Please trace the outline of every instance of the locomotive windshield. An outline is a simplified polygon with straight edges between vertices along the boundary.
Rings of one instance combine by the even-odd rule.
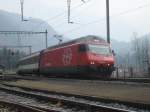
[[[89,51],[96,54],[107,55],[111,55],[111,50],[109,46],[99,45],[89,45]]]

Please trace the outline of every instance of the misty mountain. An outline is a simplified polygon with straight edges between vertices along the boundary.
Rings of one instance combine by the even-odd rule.
[[[49,46],[53,45],[58,44],[58,40],[53,36],[57,34],[57,33],[48,23],[42,20],[33,18],[29,18],[29,20],[27,21],[22,22],[19,14],[12,13],[1,10],[0,11],[0,31],[28,31],[41,32],[45,32],[47,28],[48,34],[48,46]],[[21,45],[19,46],[28,45],[32,45],[32,48],[33,52],[36,51],[40,50],[44,48],[45,48],[45,34],[0,34],[0,46],[12,45],[16,46]]]

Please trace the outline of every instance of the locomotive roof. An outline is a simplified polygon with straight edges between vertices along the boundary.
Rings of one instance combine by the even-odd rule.
[[[63,44],[56,45],[49,47],[48,48],[43,50],[44,51],[51,49],[57,48],[58,47],[62,47],[68,45],[70,45],[78,43],[85,43],[91,41],[97,40],[102,43],[107,43],[104,39],[98,36],[93,35],[89,35],[87,36],[81,37],[73,40],[62,43]],[[39,56],[41,51],[33,53],[32,54],[24,57],[20,59],[20,61],[30,58],[37,56]]]
[[[51,49],[59,47],[63,47],[64,46],[73,44],[78,43],[82,43],[86,42],[84,43],[91,41],[97,40],[102,43],[107,43],[103,38],[93,35],[90,35],[82,37],[69,41],[65,42],[61,44],[52,46],[46,49]]]

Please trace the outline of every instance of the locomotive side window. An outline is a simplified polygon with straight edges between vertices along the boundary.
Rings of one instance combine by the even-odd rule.
[[[79,52],[84,52],[88,51],[88,46],[84,44],[80,44],[82,45],[79,45]]]

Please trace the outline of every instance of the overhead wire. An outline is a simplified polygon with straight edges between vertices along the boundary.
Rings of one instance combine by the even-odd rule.
[[[31,32],[34,28],[38,28],[37,27],[42,25],[46,23],[44,22],[47,21],[53,20],[65,14],[67,10],[64,11],[54,16],[42,21],[42,22],[39,23],[31,29]],[[86,3],[90,2],[92,0],[87,0],[87,1],[80,4],[70,9],[72,10],[76,9],[82,6]]]
[[[59,28],[64,26],[65,25],[76,25],[80,26],[85,25],[79,22],[73,21],[73,23],[71,24],[66,23],[68,22],[63,22],[59,24],[52,26],[55,27],[59,27]],[[72,16],[72,18],[76,16],[76,14]],[[83,2],[88,2],[86,1],[85,1]],[[91,0],[87,0],[89,1]],[[91,5],[91,4],[90,3],[90,5]],[[86,4],[86,6],[87,6],[87,5]],[[85,11],[85,8],[84,9]]]
[[[147,3],[147,4],[140,6],[137,7],[132,9],[127,10],[117,14],[110,16],[111,19],[125,14],[133,12],[146,7],[150,6],[150,3]],[[101,22],[106,20],[106,16],[105,18],[100,18],[102,19],[96,20],[82,25],[85,25],[81,27],[82,26],[77,27],[63,33],[64,36],[66,33],[72,33],[74,31],[81,29],[81,28],[92,24]]]

